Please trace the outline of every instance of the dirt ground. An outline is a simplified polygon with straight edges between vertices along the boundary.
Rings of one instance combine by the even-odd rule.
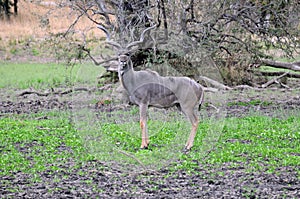
[[[83,164],[79,167],[73,168],[74,162],[70,161],[60,166],[63,170],[55,172],[45,171],[38,174],[41,178],[41,182],[33,183],[29,180],[32,176],[18,171],[11,176],[0,176],[0,192],[1,198],[300,198],[300,181],[294,168],[285,167],[279,168],[276,174],[265,171],[250,173],[246,171],[247,163],[243,163],[238,167],[233,168],[229,165],[225,164],[219,167],[210,167],[199,164],[196,174],[191,173],[181,170],[171,171],[167,168],[149,172],[125,173],[117,167],[109,166],[102,162],[94,160]],[[239,90],[220,93],[216,96],[209,94],[203,107],[208,111],[215,111],[215,107],[208,104],[214,104],[215,99],[225,101],[224,105],[228,117],[242,117],[254,110],[273,117],[281,117],[282,110],[289,110],[298,111],[300,107],[300,89],[292,90],[269,89],[267,90]],[[74,95],[41,97],[34,95],[15,96],[22,91],[9,91],[1,89],[0,94],[0,117],[6,116],[10,114],[27,114],[56,109],[62,110],[74,108]],[[101,111],[114,111],[112,104],[99,106],[95,104],[89,108]],[[118,110],[123,108],[116,105]],[[127,106],[123,106],[125,111]]]
[[[42,182],[33,184],[28,180],[29,176],[23,173],[15,173],[13,177],[2,176],[0,181],[7,181],[14,182],[9,186],[2,185],[0,188],[1,197],[22,198],[154,198],[254,198],[300,198],[300,183],[295,172],[292,168],[281,168],[278,170],[279,174],[270,174],[266,172],[249,173],[245,171],[245,166],[241,164],[239,168],[232,169],[227,165],[217,168],[204,168],[200,165],[197,173],[202,174],[189,174],[181,170],[175,172],[170,175],[170,171],[166,169],[150,173],[125,175],[120,171],[111,167],[107,167],[98,161],[93,161],[81,166],[80,168],[67,172],[54,172],[45,171],[40,174]],[[68,170],[72,162],[60,166]],[[16,193],[9,193],[12,189],[20,191]],[[217,174],[223,172],[222,176]],[[55,180],[59,177],[59,181]]]

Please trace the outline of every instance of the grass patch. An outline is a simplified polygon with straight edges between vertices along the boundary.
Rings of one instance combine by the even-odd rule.
[[[0,88],[12,88],[23,89],[27,88],[44,89],[52,87],[72,86],[75,82],[79,84],[84,83],[93,84],[95,85],[97,75],[101,74],[106,70],[101,67],[96,67],[93,63],[85,64],[78,64],[72,67],[67,67],[61,64],[55,64],[51,63],[47,64],[35,63],[8,63],[4,62],[6,63],[1,63],[0,70]]]
[[[91,121],[87,128],[76,126],[70,122],[68,113],[52,112],[47,114],[47,119],[37,120],[41,115],[37,114],[6,117],[0,119],[0,147],[1,151],[0,168],[0,175],[9,175],[19,171],[34,174],[47,170],[56,170],[64,169],[65,162],[80,162],[92,159],[96,159],[107,163],[111,162],[115,164],[126,165],[128,169],[140,168],[141,165],[147,168],[158,169],[175,164],[174,169],[184,169],[190,172],[194,171],[199,165],[216,166],[229,163],[233,167],[238,167],[242,164],[252,171],[268,170],[270,172],[275,172],[276,168],[288,166],[296,168],[300,167],[300,115],[295,113],[283,119],[273,118],[265,116],[255,115],[242,118],[230,118],[218,120],[214,118],[204,118],[199,128],[192,151],[188,154],[183,154],[182,150],[189,134],[190,126],[184,118],[166,122],[162,120],[148,120],[150,140],[150,146],[148,150],[139,150],[141,142],[139,124],[138,122],[107,123]]]
[[[238,166],[242,163],[251,169],[258,170],[265,170],[274,171],[278,167],[292,166],[296,168],[300,166],[300,117],[299,114],[290,116],[288,118],[284,119],[273,118],[265,116],[249,116],[242,118],[230,118],[226,119],[222,137],[216,146],[216,149],[211,152],[204,162],[200,159],[197,153],[192,153],[185,157],[188,161],[196,160],[209,165],[217,165],[227,163]],[[199,148],[202,146],[197,144],[195,148]]]
[[[249,116],[242,118],[229,118],[225,120],[213,121],[209,119],[204,119],[199,127],[198,132],[193,149],[188,155],[183,155],[181,151],[183,148],[189,133],[190,125],[184,120],[180,121],[163,123],[160,121],[149,121],[148,123],[150,138],[150,150],[138,150],[141,140],[140,135],[140,131],[138,122],[119,124],[112,124],[110,123],[102,124],[99,130],[103,136],[107,138],[104,142],[114,145],[106,148],[112,148],[117,151],[124,151],[131,154],[146,165],[151,164],[156,161],[164,161],[165,159],[174,160],[177,158],[182,160],[180,165],[176,165],[176,168],[191,170],[197,167],[198,163],[209,165],[218,165],[228,163],[235,165],[242,163],[252,169],[257,170],[265,170],[274,171],[278,167],[290,166],[295,167],[300,167],[300,118],[299,114],[295,114],[284,119],[274,118],[258,115]],[[96,157],[105,157],[100,155]],[[221,132],[216,132],[221,129]]]
[[[110,162],[122,165],[127,164],[130,169],[140,168],[141,165],[147,168],[156,169],[167,167],[175,163],[174,169],[184,169],[188,171],[192,171],[201,165],[214,166],[230,163],[234,167],[242,164],[254,170],[263,170],[267,168],[271,173],[279,167],[290,166],[296,168],[300,166],[300,115],[298,111],[281,112],[280,118],[264,116],[255,114],[241,118],[226,118],[222,117],[218,119],[211,116],[207,116],[204,109],[201,113],[202,117],[192,151],[186,155],[181,152],[187,140],[191,126],[184,117],[170,111],[166,117],[165,112],[154,109],[149,109],[149,116],[148,125],[150,141],[149,150],[139,150],[141,142],[141,134],[138,117],[138,108],[134,106],[127,111],[101,112],[96,112],[89,109],[72,110],[72,123],[70,119],[70,114],[64,111],[26,115],[12,115],[0,118],[0,150],[1,154],[0,165],[0,175],[7,175],[17,171],[35,173],[48,169],[53,170],[59,170],[64,163],[70,161],[81,161],[82,156],[94,158],[103,162]],[[268,104],[260,100],[253,100],[240,104],[230,104],[242,106]],[[84,80],[83,73],[79,71],[86,68],[78,68],[78,72]],[[45,114],[47,119],[36,119],[45,118]]]
[[[85,151],[80,138],[67,118],[66,113],[58,112],[53,112],[48,114],[49,119],[37,120],[33,117],[39,117],[40,115],[23,116],[11,117],[5,117],[0,119],[0,147],[1,151],[0,168],[0,175],[10,175],[16,172],[22,172],[30,174],[35,174],[46,170],[59,171],[65,163],[71,160],[73,162],[79,161],[84,157],[89,157],[85,155],[82,155]]]
[[[258,99],[254,99],[256,100],[245,101],[247,102],[243,101],[233,102],[229,102],[228,101],[227,106],[259,106],[257,105],[267,106],[272,104],[272,102],[266,101],[262,101]]]

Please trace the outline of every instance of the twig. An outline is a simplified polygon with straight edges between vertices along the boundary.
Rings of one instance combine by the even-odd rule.
[[[208,104],[208,106],[214,108],[218,114],[220,111],[221,110],[212,104]]]
[[[204,87],[204,91],[207,92],[215,93],[219,91],[217,88],[208,87]]]
[[[281,82],[276,80],[275,83],[279,84],[281,87],[288,89],[290,89],[290,87],[288,85],[284,84]]]
[[[148,170],[147,169],[143,163],[137,158],[134,156],[133,155],[121,150],[119,150],[117,151],[133,159],[137,162],[142,166],[144,170]]]
[[[111,61],[119,59],[117,58],[119,57],[115,56],[110,58],[106,60],[100,61],[99,62],[91,55],[90,50],[86,48],[83,46],[82,45],[82,50],[85,51],[90,58],[94,63],[94,64],[98,66]]]
[[[235,90],[239,90],[252,89],[256,89],[258,88],[247,85],[239,85],[232,88]]]

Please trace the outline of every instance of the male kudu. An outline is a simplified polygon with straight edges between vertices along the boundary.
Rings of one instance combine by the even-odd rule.
[[[120,53],[118,57],[119,61],[118,70],[119,79],[129,96],[131,102],[139,106],[140,114],[140,125],[142,132],[142,138],[141,149],[148,148],[149,140],[147,129],[147,108],[150,106],[161,108],[166,108],[176,106],[184,113],[192,124],[192,129],[184,149],[188,150],[192,147],[197,130],[199,121],[197,116],[194,111],[197,104],[200,108],[203,98],[204,90],[202,86],[191,79],[187,77],[163,77],[153,71],[146,70],[138,71],[134,71],[132,62],[129,53],[131,48],[144,42],[145,33],[156,27],[154,26],[150,27],[144,30],[141,35],[140,40],[130,43],[124,48],[119,44],[110,40],[108,31],[103,26],[97,26],[107,34],[107,43],[117,48]]]

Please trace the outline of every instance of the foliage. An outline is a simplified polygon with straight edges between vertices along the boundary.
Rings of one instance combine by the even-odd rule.
[[[292,56],[295,51],[299,46],[299,3],[296,1],[284,1],[280,0],[259,2],[250,0],[241,2],[236,0],[224,1],[220,0],[216,1],[185,1],[181,0],[173,1],[147,1],[143,0],[135,1],[95,1],[91,0],[86,2],[78,1],[72,1],[72,8],[78,12],[79,18],[86,16],[97,25],[103,27],[108,30],[110,38],[124,46],[133,41],[139,40],[141,34],[144,29],[155,24],[157,28],[152,35],[145,35],[145,42],[139,46],[142,49],[155,48],[150,54],[160,54],[161,52],[169,54],[176,54],[171,58],[177,58],[186,60],[186,64],[181,66],[187,68],[191,66],[201,69],[205,65],[210,64],[211,67],[218,66],[223,79],[230,84],[249,83],[251,76],[247,74],[247,68],[261,58],[270,56],[267,53],[269,49],[280,49],[284,51],[287,56]]]

